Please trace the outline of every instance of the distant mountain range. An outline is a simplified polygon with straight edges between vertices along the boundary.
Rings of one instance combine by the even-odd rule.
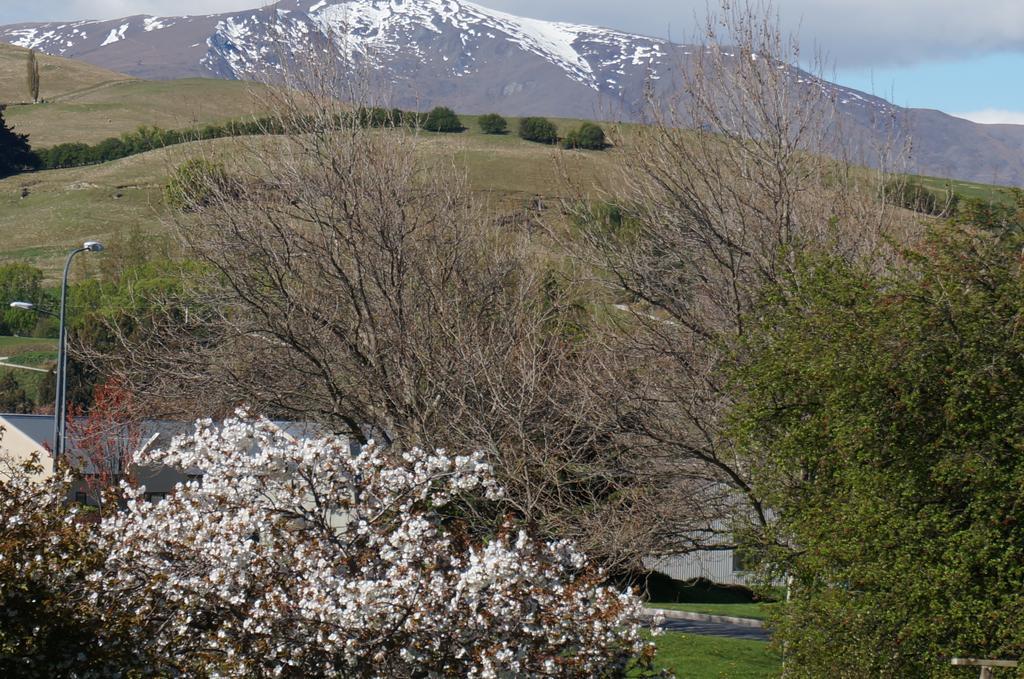
[[[464,113],[500,112],[509,115],[530,114],[605,119],[635,120],[640,118],[645,87],[650,83],[667,88],[676,69],[685,65],[695,47],[593,26],[542,21],[510,15],[460,0],[331,0],[284,0],[259,9],[215,15],[171,17],[135,16],[109,21],[19,24],[0,27],[0,40],[55,55],[77,59],[140,78],[171,79],[190,77],[249,79],[278,66],[289,55],[307,52],[331,39],[389,87],[392,106],[425,109],[442,103]],[[893,114],[913,131],[912,170],[921,174],[1024,186],[1024,125],[980,125],[933,110],[898,108],[881,98],[799,74],[798,82],[831,88],[851,129],[867,131],[875,120]]]

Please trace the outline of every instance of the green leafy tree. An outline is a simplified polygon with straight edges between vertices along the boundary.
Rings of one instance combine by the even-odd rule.
[[[562,142],[564,148],[569,149],[602,150],[607,146],[606,137],[603,129],[599,126],[593,123],[585,122],[579,128],[572,130]]]
[[[958,224],[966,224],[982,228],[999,235],[1016,235],[1024,232],[1024,190],[1017,188],[1010,188],[1010,200],[996,200],[992,198],[968,198],[960,202],[953,221]]]
[[[42,287],[43,275],[41,270],[22,262],[0,265],[0,335],[30,335],[40,319],[35,313],[9,308],[10,302],[21,301],[42,305],[46,299],[46,294]]]
[[[519,135],[522,139],[535,142],[547,144],[555,144],[558,140],[557,127],[547,119],[542,117],[528,117],[521,120],[519,126]]]
[[[27,170],[37,168],[39,160],[32,151],[28,139],[28,135],[16,133],[13,128],[6,123],[3,113],[6,107],[0,104],[0,178],[10,176]]]
[[[429,131],[450,133],[455,132],[460,132],[465,129],[456,113],[449,108],[440,106],[430,110],[422,124],[422,128]]]
[[[39,103],[40,81],[40,69],[35,50],[30,48],[28,55],[27,66],[27,84],[32,101],[35,103]]]
[[[201,210],[206,207],[219,196],[223,196],[225,192],[230,192],[230,182],[223,165],[200,158],[187,160],[175,170],[164,189],[164,201],[173,209],[183,212],[193,212]]]
[[[496,113],[485,114],[479,117],[478,122],[482,132],[485,134],[501,135],[507,133],[507,119]]]
[[[743,396],[733,416],[733,430],[757,474],[758,485],[778,518],[769,548],[768,575],[790,575],[792,599],[775,618],[775,639],[786,648],[786,670],[789,677],[953,677],[950,656],[1019,658],[1024,652],[1024,504],[1020,490],[1024,473],[1024,335],[1020,331],[1024,284],[1019,255],[1021,245],[970,232],[950,231],[932,236],[919,253],[908,253],[904,268],[881,277],[837,258],[808,261],[766,300],[749,327],[744,366],[735,375]]]
[[[936,216],[953,214],[956,210],[960,198],[949,186],[945,191],[941,192],[928,188],[919,180],[911,178],[897,178],[886,183],[885,188],[886,198],[888,202],[919,213]]]
[[[0,375],[0,412],[9,413],[31,413],[34,408],[34,404],[27,394],[25,390],[11,372],[9,371]]]

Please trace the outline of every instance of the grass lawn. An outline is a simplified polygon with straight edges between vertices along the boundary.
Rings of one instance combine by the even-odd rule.
[[[659,668],[672,670],[680,679],[760,679],[777,676],[781,669],[781,658],[769,650],[767,642],[693,635],[667,632],[655,638],[657,649],[657,664]]]
[[[53,366],[56,361],[56,340],[40,338],[28,338],[0,336],[0,357],[7,357],[7,363],[45,369]],[[42,388],[47,375],[38,371],[4,367],[0,367],[0,376],[11,375],[35,402],[42,400]]]
[[[22,354],[40,352],[55,353],[56,349],[56,340],[52,339],[14,337],[6,336],[0,336],[0,356],[12,357]]]
[[[20,352],[16,355],[8,358],[7,363],[24,366],[38,368],[47,368],[52,366],[56,361],[57,355],[56,351],[44,350],[36,350],[33,346],[33,350]]]
[[[766,607],[773,604],[747,603],[728,604],[710,603],[653,603],[647,603],[647,607],[662,609],[682,611],[705,614],[757,619],[761,620],[765,619],[768,611]]]

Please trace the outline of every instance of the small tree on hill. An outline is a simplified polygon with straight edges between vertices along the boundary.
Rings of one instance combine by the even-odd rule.
[[[39,103],[40,79],[40,72],[38,60],[34,49],[30,49],[28,56],[27,69],[27,83],[30,95],[33,103]]]
[[[28,135],[16,133],[12,127],[8,126],[4,119],[3,112],[5,107],[0,104],[0,178],[10,176],[26,170],[35,168],[38,164],[38,159],[32,151],[28,141]]]
[[[599,126],[593,123],[585,122],[578,128],[570,132],[568,136],[563,140],[563,147],[568,149],[603,150],[606,146],[606,138],[603,129]]]
[[[440,106],[432,109],[426,117],[422,124],[422,128],[429,131],[450,133],[453,132],[460,132],[464,129],[459,118],[455,112],[449,108]]]
[[[548,119],[541,117],[528,117],[520,120],[519,132],[519,136],[525,140],[548,144],[555,144],[558,140],[557,128]]]
[[[491,113],[480,116],[479,121],[479,125],[483,134],[505,134],[507,130],[507,122],[505,118],[496,113]]]
[[[229,181],[223,165],[200,158],[186,161],[174,171],[164,190],[164,200],[172,208],[181,212],[197,212],[207,206],[214,196],[223,191],[230,192]]]

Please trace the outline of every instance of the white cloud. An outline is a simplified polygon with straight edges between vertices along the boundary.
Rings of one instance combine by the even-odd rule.
[[[787,31],[798,32],[805,49],[820,48],[840,69],[904,65],[937,60],[954,60],[964,57],[1004,51],[1024,51],[1024,3],[1020,0],[774,0]],[[678,41],[689,38],[708,4],[717,6],[718,0],[575,0],[475,0],[482,4],[506,11],[544,18],[594,23],[664,37],[669,36]]]
[[[1007,124],[1024,125],[1024,111],[1014,111],[990,108],[972,112],[960,113],[953,113],[952,115],[978,123],[985,124]]]

